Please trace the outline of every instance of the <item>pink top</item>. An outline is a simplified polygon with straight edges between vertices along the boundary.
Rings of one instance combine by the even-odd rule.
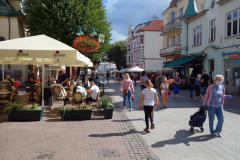
[[[134,93],[134,90],[132,80],[129,78],[125,79],[124,78],[120,87],[119,92],[120,92],[125,89],[130,90],[132,90],[132,93]]]
[[[213,86],[215,85],[213,84],[212,84],[208,86],[206,95],[205,96],[204,100],[202,104],[204,106],[205,106],[209,107],[212,99],[212,94],[214,91]],[[225,91],[225,87],[223,85],[223,92],[221,100],[222,100],[222,104],[224,104],[224,99],[226,99]]]

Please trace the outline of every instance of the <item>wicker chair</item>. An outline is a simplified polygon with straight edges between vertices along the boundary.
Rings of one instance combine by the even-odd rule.
[[[10,98],[9,94],[3,94],[5,95],[0,95],[0,105],[2,106],[6,106],[11,102],[9,100]],[[0,92],[7,92],[12,93],[6,88],[0,88]]]
[[[42,92],[42,87],[43,86],[39,85],[35,87],[37,88],[35,90],[37,94],[38,98],[38,102],[41,104],[42,96],[41,90]]]
[[[74,89],[75,85],[73,84],[71,84],[69,88],[69,91],[72,91]]]
[[[101,91],[103,90],[99,90],[96,100],[97,101],[91,101],[90,100],[89,105],[96,106],[96,107],[98,110],[99,112],[100,110],[100,99]]]
[[[56,99],[56,98],[60,98],[60,101],[62,99],[62,95],[61,88],[59,86],[55,86],[52,88],[53,96],[53,101],[57,100]]]
[[[75,92],[73,95],[72,104],[76,104],[77,103],[78,104],[84,102],[84,100],[83,96],[81,92]]]

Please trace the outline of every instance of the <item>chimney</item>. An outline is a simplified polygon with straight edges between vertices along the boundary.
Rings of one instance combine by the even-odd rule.
[[[158,20],[158,17],[154,16],[156,17],[153,17],[153,20]]]

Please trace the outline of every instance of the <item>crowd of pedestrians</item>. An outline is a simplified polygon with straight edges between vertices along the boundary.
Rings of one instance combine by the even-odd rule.
[[[174,76],[167,74],[163,75],[161,71],[156,77],[154,74],[148,75],[144,70],[141,74],[140,79],[141,88],[142,92],[139,106],[139,110],[144,109],[146,126],[145,131],[149,132],[149,128],[154,129],[153,114],[155,109],[157,105],[160,105],[160,103],[156,89],[158,89],[159,95],[162,99],[162,109],[168,108],[167,106],[168,98],[171,93],[168,87],[173,86],[174,92],[173,99],[178,100],[178,96],[180,87],[185,82],[190,91],[190,100],[197,100],[198,95],[201,97],[202,105],[208,107],[209,124],[211,135],[215,137],[221,137],[222,128],[224,120],[224,112],[223,108],[224,100],[232,98],[232,95],[225,95],[225,88],[223,84],[224,78],[222,75],[217,75],[214,79],[214,83],[210,85],[210,77],[205,70],[202,70],[202,74],[203,75],[199,74],[195,77],[193,73],[186,79],[181,79],[177,71]],[[129,102],[129,110],[132,111],[132,98],[131,98],[134,93],[133,81],[131,79],[128,73],[125,73],[124,77],[122,81],[121,86],[119,90],[119,95],[123,90],[123,95],[124,99],[123,104],[124,110],[126,107],[126,103],[127,97]],[[138,74],[135,73],[133,76],[135,86],[136,86]],[[214,124],[215,114],[218,120],[216,128],[214,128]],[[120,84],[121,74],[116,74],[116,79],[118,79]],[[150,126],[149,123],[149,118],[150,120]],[[194,95],[194,90],[196,91]]]

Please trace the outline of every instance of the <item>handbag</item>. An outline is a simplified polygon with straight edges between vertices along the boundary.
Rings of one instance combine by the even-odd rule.
[[[126,89],[123,90],[123,95],[128,94],[128,90]]]
[[[166,88],[167,89],[168,89],[168,95],[171,95],[171,92],[170,92],[165,83],[164,84]]]

